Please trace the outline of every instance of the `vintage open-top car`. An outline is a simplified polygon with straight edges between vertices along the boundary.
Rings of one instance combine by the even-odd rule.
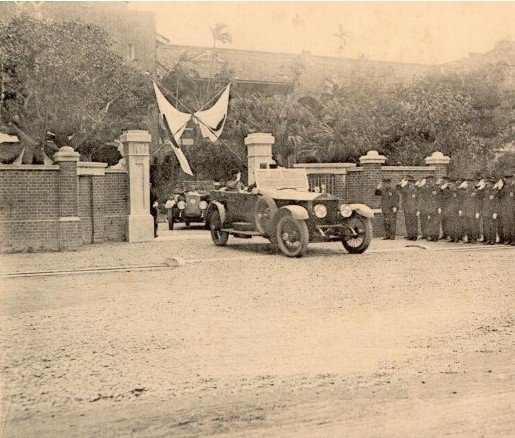
[[[226,245],[229,235],[241,238],[249,238],[253,236],[262,236],[268,238],[273,245],[277,245],[286,256],[299,257],[303,255],[309,242],[340,241],[349,253],[363,253],[369,246],[372,235],[371,219],[374,212],[365,204],[347,204],[330,194],[310,192],[305,169],[264,169],[255,171],[256,186],[241,190],[222,189],[213,191],[207,213],[206,222],[210,229],[213,242],[219,246]]]
[[[211,191],[219,186],[213,181],[184,181],[182,185],[182,190],[176,191],[164,205],[168,210],[168,219],[169,229],[173,231],[174,223],[180,222],[184,222],[188,228],[191,223],[198,222],[205,223],[206,211],[209,204]]]

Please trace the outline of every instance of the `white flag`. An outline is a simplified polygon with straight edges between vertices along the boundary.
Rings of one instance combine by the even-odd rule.
[[[162,93],[161,93],[155,82],[153,83],[160,114],[163,116],[166,121],[167,126],[173,136],[176,143],[180,145],[180,139],[188,122],[192,118],[191,114],[182,112],[173,107]]]
[[[188,122],[192,118],[191,114],[180,112],[170,104],[154,82],[153,83],[160,114],[160,124],[164,131],[168,133],[169,138],[164,141],[165,144],[169,144],[172,148],[178,160],[182,170],[187,174],[193,176],[193,173],[186,157],[180,147],[180,139]]]
[[[176,146],[172,141],[168,140],[165,144],[170,144],[177,158],[184,173],[193,176],[193,173],[189,165],[189,163],[186,157],[180,147]]]
[[[227,117],[230,89],[230,83],[223,92],[218,100],[210,109],[194,113],[195,121],[199,125],[202,136],[209,139],[214,142],[218,140],[222,133]]]

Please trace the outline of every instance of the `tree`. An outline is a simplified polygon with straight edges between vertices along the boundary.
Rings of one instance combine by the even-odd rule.
[[[54,21],[40,20],[24,15],[15,17],[8,23],[0,25],[0,64],[6,90],[10,98],[2,98],[0,116],[1,128],[20,137],[26,148],[26,162],[40,162],[43,149],[49,154],[54,150],[64,145],[70,145],[84,156],[91,159],[109,142],[119,136],[124,129],[147,129],[145,120],[151,100],[151,85],[146,76],[124,63],[111,49],[112,42],[104,29],[76,20],[70,21]]]

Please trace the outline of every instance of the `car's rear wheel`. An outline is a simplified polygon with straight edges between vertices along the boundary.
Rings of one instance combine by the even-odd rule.
[[[278,246],[281,251],[284,254],[289,257],[301,257],[305,252],[309,242],[309,233],[307,225],[304,221],[296,219],[289,215],[285,215],[278,220],[275,234]]]
[[[361,254],[369,247],[372,237],[372,228],[371,219],[355,214],[347,220],[347,226],[350,231],[349,235],[342,239],[342,244],[347,251],[352,254]]]
[[[254,216],[256,228],[260,233],[269,236],[273,234],[273,230],[271,228],[273,218],[277,211],[277,207],[273,199],[266,197],[260,197],[257,201],[254,212]]]
[[[211,236],[213,241],[216,246],[225,246],[227,243],[229,235],[228,233],[222,230],[222,225],[219,212],[216,210],[211,213],[209,220]]]

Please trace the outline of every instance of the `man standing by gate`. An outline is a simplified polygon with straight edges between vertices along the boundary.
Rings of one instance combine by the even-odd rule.
[[[396,221],[400,198],[399,194],[391,184],[391,180],[388,178],[384,178],[381,184],[376,188],[375,195],[381,197],[381,207],[383,215],[384,233],[384,240],[394,240],[396,232]]]
[[[418,193],[417,188],[414,183],[415,181],[413,176],[408,175],[399,183],[399,191],[402,197],[402,207],[404,215],[407,238],[409,240],[417,241],[418,236],[417,209],[418,201],[417,197]]]
[[[439,238],[440,230],[441,196],[440,188],[435,184],[434,175],[429,175],[425,178],[426,183],[420,187],[419,211],[422,228],[427,234],[427,241],[437,241]]]

